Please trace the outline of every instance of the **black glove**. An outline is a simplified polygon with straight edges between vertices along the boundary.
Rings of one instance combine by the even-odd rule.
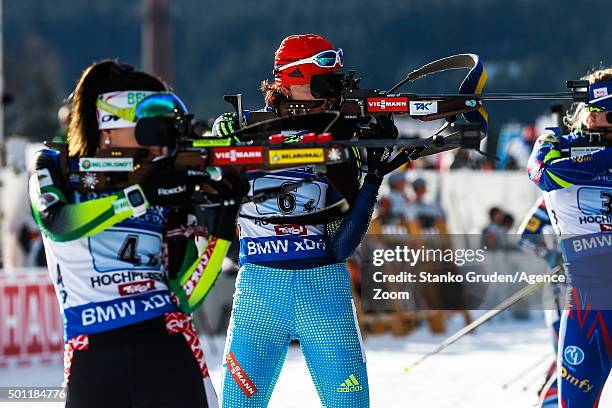
[[[218,200],[222,205],[216,211],[213,224],[210,229],[211,234],[215,236],[229,241],[233,240],[236,230],[236,218],[243,200],[248,194],[250,187],[248,182],[244,173],[244,169],[240,170],[230,167],[224,167],[221,181],[213,182],[209,182],[210,186],[214,188],[218,194]]]
[[[367,161],[368,169],[364,181],[373,184],[380,185],[386,173],[385,165],[386,165],[390,156],[390,150],[387,146],[383,148],[366,148],[367,156]]]
[[[157,205],[167,207],[182,208],[191,203],[191,198],[194,192],[195,186],[201,177],[196,177],[190,176],[191,172],[187,170],[181,170],[175,169],[173,158],[163,160],[156,169],[149,174],[140,184],[147,200],[150,205]]]
[[[373,184],[380,186],[385,175],[393,171],[407,162],[417,160],[425,147],[403,148],[400,151],[393,159],[390,159],[392,151],[392,147],[386,147],[382,148],[366,148],[367,156],[368,172],[364,181]],[[364,133],[365,138],[379,139],[386,138],[397,139],[399,133],[393,122],[389,116],[376,116],[376,122],[369,125],[370,129]]]
[[[368,169],[366,176],[364,181],[373,184],[380,185],[384,177],[387,173],[386,165],[393,149],[387,146],[382,148],[366,148]],[[397,139],[399,133],[390,116],[376,116],[376,123],[369,123],[369,130],[362,132],[362,138],[367,139]]]

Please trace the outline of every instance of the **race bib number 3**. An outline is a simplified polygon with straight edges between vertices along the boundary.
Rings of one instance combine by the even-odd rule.
[[[612,216],[612,189],[589,187],[583,187],[578,190],[577,196],[578,206],[582,214],[587,215],[601,215]]]

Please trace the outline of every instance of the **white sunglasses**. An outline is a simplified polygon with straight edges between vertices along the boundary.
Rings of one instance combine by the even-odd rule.
[[[326,68],[332,68],[338,66],[343,67],[343,52],[341,48],[337,50],[328,50],[322,51],[310,57],[296,61],[290,63],[275,69],[276,73],[282,71],[291,67],[308,63],[313,63],[319,67]]]

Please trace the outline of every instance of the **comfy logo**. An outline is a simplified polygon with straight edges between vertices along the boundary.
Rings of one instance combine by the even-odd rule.
[[[564,353],[564,358],[567,363],[574,366],[580,365],[584,361],[585,355],[583,351],[580,347],[571,345],[565,348]]]
[[[561,370],[561,376],[563,380],[569,382],[569,383],[585,393],[589,393],[594,387],[594,385],[590,383],[589,379],[580,379],[570,374],[566,368],[562,366],[560,372]]]

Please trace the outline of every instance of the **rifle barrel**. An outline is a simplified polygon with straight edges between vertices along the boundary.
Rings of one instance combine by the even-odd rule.
[[[500,93],[478,94],[408,94],[407,96],[413,99],[430,100],[454,98],[461,98],[481,100],[563,100],[572,100],[576,99],[576,94],[569,92],[554,92],[552,93]]]
[[[377,139],[367,140],[339,141],[333,141],[332,144],[346,146],[369,147],[375,148],[378,147],[388,147],[392,146],[401,147],[424,147],[429,146],[433,144],[431,138],[417,138],[409,139],[383,139],[375,140]]]

